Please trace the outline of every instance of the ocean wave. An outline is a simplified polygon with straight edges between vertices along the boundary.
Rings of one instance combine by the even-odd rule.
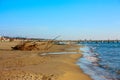
[[[101,69],[101,64],[100,66],[99,61],[103,58],[100,58],[99,54],[95,52],[96,47],[93,47],[89,46],[91,47],[86,46],[82,48],[79,49],[82,50],[83,54],[82,52],[83,56],[80,60],[79,60],[77,64],[80,65],[80,66],[86,74],[90,75],[93,79],[94,80],[120,80],[115,78],[105,70],[102,68]]]

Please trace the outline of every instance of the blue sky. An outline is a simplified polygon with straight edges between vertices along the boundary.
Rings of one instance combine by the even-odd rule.
[[[53,38],[58,35],[60,35],[62,36],[58,39],[120,39],[120,0],[0,0],[0,35],[18,36],[29,37],[49,38]]]

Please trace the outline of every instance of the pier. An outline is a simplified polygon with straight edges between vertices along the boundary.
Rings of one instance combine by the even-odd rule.
[[[54,42],[59,42],[63,43],[61,42],[68,43],[72,43],[78,44],[82,43],[80,44],[85,43],[120,43],[120,40],[54,40]]]

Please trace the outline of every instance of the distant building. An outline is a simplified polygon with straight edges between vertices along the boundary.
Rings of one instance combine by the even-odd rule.
[[[6,38],[2,36],[0,36],[0,41],[10,41],[10,39],[8,38]]]

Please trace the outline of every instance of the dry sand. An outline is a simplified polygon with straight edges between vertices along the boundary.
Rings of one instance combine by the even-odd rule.
[[[79,58],[83,55],[79,54],[50,54],[42,55],[40,54],[51,52],[75,52],[80,53],[79,50],[79,46],[73,45],[55,45],[51,48],[49,50],[29,51],[11,50],[11,46],[12,47],[18,44],[18,42],[0,42],[0,80],[91,80],[89,76],[83,73],[83,71],[75,64],[78,58]]]

